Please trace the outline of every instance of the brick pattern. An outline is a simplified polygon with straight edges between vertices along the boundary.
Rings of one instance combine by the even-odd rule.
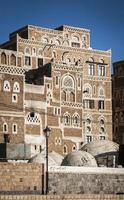
[[[42,178],[43,170],[42,165],[37,164],[15,163],[16,164],[8,163],[0,163],[0,194],[29,194],[42,194]]]
[[[84,194],[112,194],[123,193],[124,191],[124,175],[114,174],[93,174],[87,173],[89,174],[77,173],[50,173],[49,178],[49,190],[50,194]]]

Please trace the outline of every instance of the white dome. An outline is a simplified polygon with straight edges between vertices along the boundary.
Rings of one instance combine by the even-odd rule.
[[[49,166],[60,166],[62,162],[63,158],[64,157],[59,154],[53,151],[49,153],[48,156],[48,162]],[[45,165],[46,161],[46,152],[44,151],[40,153],[30,159],[29,162],[34,163],[44,163]]]
[[[93,156],[97,156],[98,155],[112,152],[116,152],[119,151],[119,145],[117,143],[107,140],[101,140],[97,141],[93,141],[85,145],[80,149],[84,151],[85,151],[93,155]]]
[[[62,164],[60,165],[65,166],[89,166],[96,167],[97,165],[95,158],[90,154],[84,151],[76,151],[74,152],[73,152],[67,155],[62,162]]]

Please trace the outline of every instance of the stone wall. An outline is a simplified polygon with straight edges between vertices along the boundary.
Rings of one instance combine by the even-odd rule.
[[[102,167],[104,168],[86,167],[52,167],[48,169],[50,170],[49,177],[49,193],[52,194],[117,194],[124,193],[124,169],[120,168],[108,168]]]
[[[36,200],[51,200],[49,199],[56,200],[124,200],[124,195],[99,195],[91,194],[89,195],[46,195],[48,196],[42,195],[22,195],[24,196],[20,195],[15,195],[11,196],[13,195],[8,196],[6,195],[3,196],[3,195],[0,196],[0,200],[31,200],[29,199]]]
[[[20,163],[0,163],[0,194],[38,194],[42,194],[43,178],[42,174],[43,176],[42,169],[43,171],[43,166],[38,164],[32,163],[34,164]]]

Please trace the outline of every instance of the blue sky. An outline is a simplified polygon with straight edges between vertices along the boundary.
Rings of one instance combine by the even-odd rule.
[[[97,49],[105,50],[112,49],[112,62],[118,61],[120,60],[124,60],[124,0],[13,0],[9,1],[1,1],[0,8],[0,26],[1,24],[0,33],[0,44],[9,39],[9,33],[25,25],[30,24],[37,25],[43,27],[54,28],[63,24],[65,24],[78,27],[87,28],[91,30],[91,47]]]

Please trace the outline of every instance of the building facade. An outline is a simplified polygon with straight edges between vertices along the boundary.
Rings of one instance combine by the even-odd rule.
[[[123,143],[124,145],[124,61],[120,61],[113,64],[113,69],[114,69],[112,78],[113,92],[112,91],[113,95],[113,140],[122,145]]]
[[[0,46],[0,123],[0,142],[21,143],[31,144],[36,152],[40,152],[42,149],[42,145],[44,138],[43,129],[48,125],[52,130],[49,140],[49,150],[53,150],[61,154],[65,155],[70,152],[77,150],[83,145],[93,140],[112,140],[112,120],[111,73],[110,69],[111,65],[111,50],[105,51],[98,50],[90,48],[90,31],[86,29],[73,27],[65,25],[55,29],[49,29],[28,25],[10,34],[10,40]]]

